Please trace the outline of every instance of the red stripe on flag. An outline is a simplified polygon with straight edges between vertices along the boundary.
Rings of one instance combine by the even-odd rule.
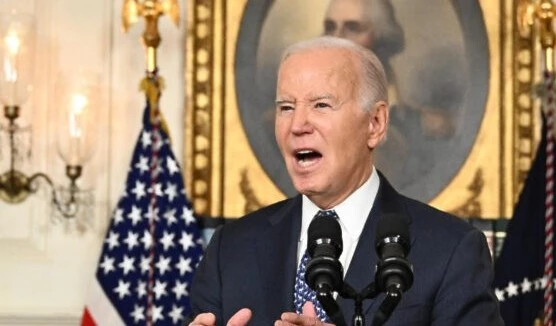
[[[86,309],[85,307],[84,312],[82,317],[81,326],[96,326],[96,324],[94,320],[90,314],[87,308]]]

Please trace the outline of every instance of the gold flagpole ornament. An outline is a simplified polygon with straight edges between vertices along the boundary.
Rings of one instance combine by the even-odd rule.
[[[170,136],[166,122],[159,113],[158,105],[160,96],[164,85],[164,81],[162,77],[158,76],[157,69],[157,49],[161,42],[161,37],[158,28],[158,20],[160,16],[166,14],[178,28],[179,25],[180,15],[179,11],[178,0],[164,0],[160,1],[156,0],[124,0],[124,4],[122,10],[122,29],[127,33],[131,26],[138,21],[139,17],[144,17],[146,25],[141,40],[146,49],[147,75],[140,83],[140,89],[144,92],[149,103],[151,120],[155,124],[160,127]]]
[[[159,17],[165,14],[169,17],[176,26],[179,26],[179,22],[180,16],[179,11],[178,0],[164,0],[160,1],[156,0],[124,0],[122,12],[122,25],[124,32],[127,32],[132,25],[137,22],[139,17],[144,17],[146,25],[145,30],[142,36],[142,41],[147,51],[147,72],[152,73],[157,69],[156,51],[161,41],[161,37],[158,28],[158,21]]]
[[[553,26],[553,24],[556,12],[556,7],[552,0],[520,0],[518,4],[517,13],[517,20],[519,31],[522,35],[527,35],[532,32],[532,27],[537,23],[538,28],[539,40],[544,53],[544,59],[545,69],[550,73],[554,72],[554,50],[556,35]]]

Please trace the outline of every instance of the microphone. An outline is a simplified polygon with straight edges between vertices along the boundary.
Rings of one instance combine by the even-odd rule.
[[[340,290],[343,282],[343,268],[341,264],[338,260],[343,250],[342,232],[339,223],[336,218],[329,216],[319,215],[312,220],[308,230],[308,253],[311,258],[308,263],[305,276],[306,281],[310,288],[317,292],[331,292]]]
[[[407,291],[411,286],[413,282],[413,268],[406,258],[410,250],[409,239],[409,230],[408,225],[404,217],[398,214],[386,214],[377,222],[376,240],[376,251],[380,259],[377,265],[377,270],[375,276],[376,283],[380,291],[384,292],[393,287],[397,288],[402,292]]]
[[[335,217],[323,215],[317,215],[312,221],[308,229],[308,252],[310,257],[305,274],[305,279],[309,287],[316,292],[317,298],[328,316],[333,323],[338,326],[344,326],[346,325],[344,316],[338,304],[334,299],[333,292],[340,292],[343,285],[343,268],[338,259],[342,252],[343,247],[342,243],[342,232],[339,223]]]
[[[386,297],[378,309],[373,322],[373,326],[378,325],[382,325],[389,318],[401,299],[402,293],[408,290],[413,283],[413,268],[406,258],[410,250],[409,238],[409,227],[403,215],[395,214],[386,214],[377,222],[376,239],[375,248],[380,260],[376,266],[375,281],[378,291],[382,292],[386,292]]]

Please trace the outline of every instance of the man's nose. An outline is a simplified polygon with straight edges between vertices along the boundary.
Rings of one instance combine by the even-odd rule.
[[[337,37],[341,38],[345,38],[348,39],[349,37],[349,33],[348,29],[344,26],[340,26],[342,27],[337,28]]]
[[[334,28],[331,32],[330,35],[336,37],[342,37],[342,28],[338,27]]]
[[[294,112],[293,116],[292,125],[292,133],[298,135],[312,132],[312,126],[310,120],[310,110],[306,108],[298,108]]]
[[[346,38],[346,29],[344,25],[343,24],[340,24],[336,25],[328,31],[327,35],[334,36],[332,37]]]

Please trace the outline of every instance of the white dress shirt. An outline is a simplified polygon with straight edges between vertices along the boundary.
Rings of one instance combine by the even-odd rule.
[[[375,200],[378,190],[380,182],[374,165],[370,177],[354,192],[341,203],[331,209],[335,210],[338,216],[342,231],[343,245],[343,250],[339,260],[344,268],[344,277],[348,268],[356,248],[358,241]],[[307,234],[308,228],[312,220],[320,208],[316,205],[307,197],[303,194],[302,199],[302,217],[301,232],[298,244],[297,267],[307,247]]]

